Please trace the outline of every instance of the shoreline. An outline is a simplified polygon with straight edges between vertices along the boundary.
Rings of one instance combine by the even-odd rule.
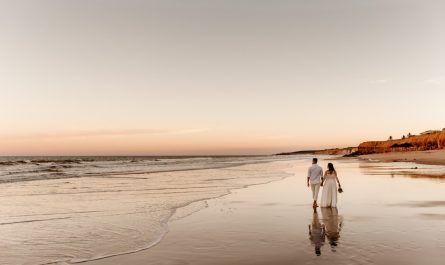
[[[77,262],[81,264],[92,265],[105,265],[112,264],[116,265],[133,264],[139,265],[150,264],[173,264],[177,260],[168,258],[169,252],[180,253],[181,258],[194,259],[194,262],[200,265],[209,264],[225,264],[226,257],[224,255],[217,257],[221,260],[217,262],[208,257],[203,256],[197,259],[194,255],[186,253],[176,243],[184,238],[187,243],[194,243],[189,241],[191,237],[184,237],[183,234],[192,229],[196,229],[196,224],[202,223],[204,227],[209,226],[209,222],[214,223],[218,222],[218,218],[213,217],[223,212],[232,210],[227,204],[233,205],[248,203],[248,202],[238,197],[256,190],[260,190],[265,193],[271,185],[277,185],[281,186],[283,182],[294,182],[294,176],[286,176],[279,179],[267,181],[267,182],[248,185],[238,188],[230,189],[226,194],[216,197],[193,202],[186,206],[178,208],[175,211],[170,217],[166,224],[167,229],[165,234],[154,244],[150,247],[132,252],[120,254]],[[205,207],[182,217],[178,210],[198,203],[205,203]],[[205,221],[196,219],[200,214],[206,217],[201,219]],[[264,203],[273,205],[269,200],[265,200]],[[214,228],[210,231],[214,233],[218,230]],[[162,257],[166,259],[165,263],[161,261]],[[298,206],[310,206],[310,202],[305,205]],[[222,234],[217,237],[222,240]],[[253,207],[251,201],[249,207]],[[242,261],[247,263],[247,260]]]
[[[162,240],[170,229],[166,226],[170,220],[186,216],[202,208],[207,200],[227,195],[237,189],[244,189],[249,186],[263,184],[290,176],[294,163],[304,159],[286,158],[259,162],[255,159],[246,161],[242,158],[243,165],[202,170],[175,171],[144,176],[123,175],[116,177],[97,177],[73,178],[69,180],[51,179],[34,183],[22,182],[3,184],[1,202],[6,224],[1,226],[6,252],[0,259],[0,264],[22,264],[24,259],[30,264],[64,263],[71,264],[91,261],[93,259],[107,259],[116,255],[125,255],[152,248]],[[188,165],[193,166],[196,161],[186,162],[184,168]],[[231,158],[229,162],[223,161],[226,165],[233,162]],[[14,224],[15,229],[10,228],[9,223]],[[112,171],[113,167],[108,167],[106,171]],[[57,240],[58,244],[50,245]],[[78,237],[82,240],[72,240]]]
[[[362,155],[358,156],[359,159],[366,160],[376,160],[382,162],[412,162],[420,164],[433,165],[445,165],[445,148],[440,150],[420,151],[397,152],[379,153],[374,154]]]
[[[388,174],[383,178],[377,178],[370,174],[360,174],[368,168],[361,169],[357,163],[355,168],[349,166],[351,162],[339,162],[339,166],[342,170],[341,178],[348,191],[339,196],[339,204],[335,213],[319,208],[315,214],[311,206],[310,192],[304,183],[305,164],[295,168],[297,174],[275,181],[233,190],[227,195],[206,201],[207,207],[184,218],[170,220],[169,231],[160,243],[143,251],[82,263],[88,265],[148,265],[175,265],[179,264],[210,265],[236,264],[245,265],[281,264],[285,265],[302,264],[318,264],[322,265],[356,263],[366,260],[368,264],[382,265],[391,263],[413,265],[428,261],[431,265],[441,264],[440,249],[439,245],[431,245],[431,238],[437,236],[437,229],[445,218],[440,207],[425,208],[429,195],[417,192],[420,185],[443,197],[440,186],[436,183],[426,179],[411,181],[401,178],[393,178]],[[308,225],[319,225],[326,227],[326,240],[317,240],[308,233]],[[382,197],[377,201],[369,199],[376,189],[383,190]],[[403,187],[403,192],[395,197],[391,192],[396,187]],[[419,233],[405,233],[414,226],[422,228]],[[362,186],[366,183],[368,189],[363,190],[353,189],[352,186]],[[407,245],[399,245],[400,242],[414,242]],[[317,245],[321,250],[321,256],[317,254]],[[426,226],[419,225],[426,221],[430,222]],[[430,258],[417,260],[426,255]],[[400,225],[402,220],[408,220]]]
[[[284,176],[279,179],[269,180],[266,182],[252,184],[248,184],[241,187],[232,188],[227,190],[227,193],[215,197],[211,197],[194,201],[182,206],[175,208],[164,224],[165,231],[158,239],[147,246],[142,248],[131,251],[126,252],[118,253],[112,255],[97,257],[92,259],[75,261],[73,264],[89,264],[93,265],[97,263],[106,265],[110,259],[115,259],[120,262],[121,258],[125,261],[125,257],[133,255],[140,255],[138,254],[145,255],[142,253],[149,251],[161,243],[165,238],[171,231],[176,222],[181,221],[181,220],[201,211],[209,207],[209,202],[220,200],[224,200],[225,197],[232,195],[240,191],[258,186],[267,185],[276,182],[282,181],[288,178],[290,178],[293,176]],[[189,207],[202,203],[204,206],[183,216],[180,212],[183,211]]]

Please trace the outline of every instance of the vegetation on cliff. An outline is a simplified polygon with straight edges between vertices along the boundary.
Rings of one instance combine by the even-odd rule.
[[[392,139],[384,141],[369,141],[362,143],[358,146],[358,153],[363,154],[382,153],[386,152],[409,151],[415,151],[434,150],[441,149],[445,148],[445,128],[441,131],[437,131],[420,135],[399,139]]]

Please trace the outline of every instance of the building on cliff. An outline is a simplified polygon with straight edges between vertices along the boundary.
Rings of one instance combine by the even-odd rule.
[[[424,135],[436,133],[441,131],[439,130],[429,130],[421,133],[420,134],[420,135]]]

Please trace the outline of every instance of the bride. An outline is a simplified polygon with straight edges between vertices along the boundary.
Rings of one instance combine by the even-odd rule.
[[[341,186],[337,176],[337,174],[334,167],[332,163],[328,163],[328,169],[325,173],[322,182],[323,189],[322,194],[320,207],[336,207],[337,201],[337,184],[336,186],[337,182],[340,189],[342,187]]]

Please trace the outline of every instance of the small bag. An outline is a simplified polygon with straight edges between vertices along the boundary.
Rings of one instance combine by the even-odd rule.
[[[343,192],[343,188],[342,190],[341,185],[338,189],[338,192],[341,193]]]

